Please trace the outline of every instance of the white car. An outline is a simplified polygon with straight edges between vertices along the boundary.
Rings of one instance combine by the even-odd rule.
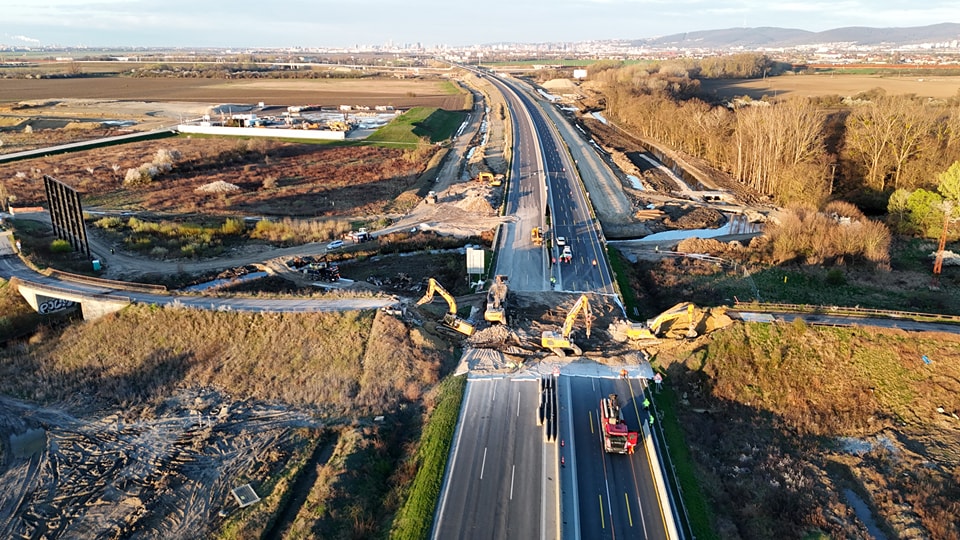
[[[336,240],[331,242],[326,246],[326,250],[332,250],[340,248],[345,244],[342,240]]]
[[[565,246],[566,246],[566,238],[562,236],[558,236],[556,239],[557,246],[561,248]]]

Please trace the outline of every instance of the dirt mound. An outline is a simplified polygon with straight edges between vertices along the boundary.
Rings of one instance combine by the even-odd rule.
[[[476,194],[467,195],[467,196],[454,204],[459,208],[472,212],[490,215],[494,213],[494,209],[488,200],[483,196]]]
[[[577,88],[575,84],[570,79],[551,79],[542,84],[543,87],[549,90],[563,91],[564,92],[571,93],[576,92]]]
[[[686,230],[690,229],[709,228],[719,227],[725,220],[724,216],[717,210],[710,208],[698,207],[689,212],[685,213],[678,218],[674,220],[668,217],[664,221],[666,225],[677,228]]]
[[[219,180],[201,186],[195,189],[196,192],[205,193],[221,193],[236,192],[241,190],[238,186],[224,181]]]

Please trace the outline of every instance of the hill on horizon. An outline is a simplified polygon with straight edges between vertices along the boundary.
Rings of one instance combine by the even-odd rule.
[[[749,48],[786,48],[829,43],[843,43],[852,45],[875,46],[880,45],[899,46],[960,40],[960,23],[941,23],[927,26],[896,28],[847,27],[818,32],[789,28],[772,27],[732,28],[681,33],[658,37],[634,40],[630,43],[634,46],[696,48],[732,48],[736,47]]]

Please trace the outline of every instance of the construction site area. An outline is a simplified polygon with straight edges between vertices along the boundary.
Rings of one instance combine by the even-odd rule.
[[[423,417],[435,404],[437,383],[449,374],[585,373],[646,378],[662,373],[678,395],[670,410],[683,424],[699,471],[711,480],[709,497],[726,513],[718,522],[722,537],[764,538],[762,531],[814,525],[858,535],[841,490],[878,494],[876,505],[898,531],[916,532],[933,511],[916,494],[934,490],[931,500],[947,502],[951,489],[929,488],[956,473],[955,370],[930,375],[918,359],[930,357],[937,369],[958,353],[955,339],[926,338],[906,346],[906,331],[890,330],[875,350],[865,329],[852,339],[859,351],[900,350],[884,357],[885,375],[905,372],[896,357],[908,358],[910,385],[924,383],[922,394],[889,384],[841,338],[801,324],[770,325],[772,333],[807,343],[792,346],[762,342],[769,334],[741,322],[730,297],[707,303],[698,278],[719,268],[719,258],[668,258],[682,236],[614,247],[640,301],[628,307],[615,295],[554,291],[514,291],[510,275],[467,275],[466,250],[491,251],[498,227],[512,218],[502,215],[512,141],[505,101],[488,81],[462,72],[457,103],[476,103],[477,128],[462,161],[448,159],[445,145],[320,147],[296,142],[176,137],[0,165],[4,185],[22,207],[43,204],[42,174],[51,174],[77,187],[102,226],[89,226],[91,249],[103,255],[99,277],[183,288],[217,282],[214,294],[245,296],[293,295],[314,298],[374,296],[392,299],[390,307],[370,313],[292,315],[216,313],[134,307],[96,322],[42,328],[4,349],[0,388],[0,464],[0,536],[28,538],[387,537],[400,493],[416,471],[409,452]],[[643,146],[593,116],[571,114],[571,121],[587,129],[620,180],[617,186],[587,186],[591,205],[608,240],[628,240],[668,231],[692,231],[744,224],[718,240],[689,242],[691,253],[726,250],[749,262],[749,243],[776,211],[726,176],[679,155],[697,182],[645,163]],[[218,230],[230,217],[250,218],[245,237],[212,234],[194,253],[147,233],[144,222],[178,223]],[[49,223],[22,219],[23,244],[39,262],[76,272],[81,262],[49,252]],[[210,105],[150,103],[124,106],[124,120],[153,122]],[[125,185],[123,172],[152,162],[161,150],[179,155],[171,170],[142,185]],[[64,126],[0,136],[31,148],[88,135]],[[275,237],[249,235],[260,220],[288,226]],[[900,479],[907,471],[932,463],[923,484]],[[107,114],[115,104],[83,102],[83,115]],[[303,223],[319,224],[306,240],[289,240]],[[740,266],[724,274],[756,287]],[[721,506],[739,496],[751,502],[745,510]],[[807,396],[803,381],[815,381],[820,397]],[[252,103],[263,86],[251,83],[246,101]],[[732,425],[740,431],[736,443],[722,434]],[[819,448],[810,434],[831,440]],[[784,363],[771,369],[768,357]],[[804,469],[814,481],[797,478]]]

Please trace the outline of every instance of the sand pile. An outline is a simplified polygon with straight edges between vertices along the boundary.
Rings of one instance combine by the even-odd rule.
[[[223,181],[217,181],[206,184],[195,189],[196,192],[207,193],[224,193],[241,191],[239,187],[233,184]]]

